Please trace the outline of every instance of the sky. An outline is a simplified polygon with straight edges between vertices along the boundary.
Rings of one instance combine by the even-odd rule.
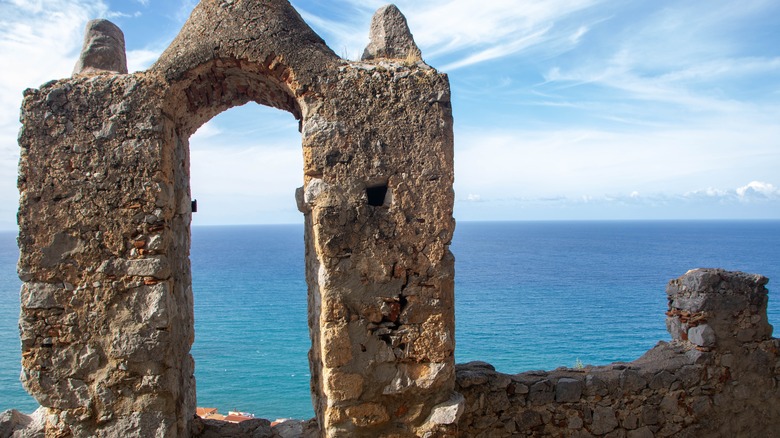
[[[427,63],[450,76],[455,124],[455,218],[462,220],[780,219],[780,43],[780,3],[775,0],[665,0],[638,2],[619,0],[397,0]],[[0,0],[0,177],[0,229],[16,228],[19,109],[24,89],[69,76],[78,57],[87,20],[100,17],[110,19],[124,31],[130,72],[147,69],[174,38],[197,2],[193,0]],[[297,122],[288,113],[251,103],[225,112],[205,124],[191,139],[192,193],[200,205],[192,224],[302,223],[302,214],[295,208],[294,189],[302,184],[302,157]],[[291,2],[311,27],[342,57],[356,61],[367,43],[371,14],[385,2],[370,0],[295,0]]]

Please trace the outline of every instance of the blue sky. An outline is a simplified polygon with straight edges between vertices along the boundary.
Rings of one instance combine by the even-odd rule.
[[[775,0],[708,1],[518,0],[400,0],[395,2],[404,13],[427,63],[449,74],[453,93],[456,160],[456,218],[460,220],[780,218],[780,44],[780,3]],[[190,0],[0,0],[0,217],[0,228],[15,228],[18,112],[22,89],[69,76],[77,57],[87,19],[109,17],[125,31],[130,71],[147,69],[175,36],[197,2]],[[200,201],[194,224],[291,223],[302,221],[293,198],[294,189],[302,184],[300,138],[292,115],[252,104],[223,113],[202,127],[191,139],[193,196]],[[357,59],[367,43],[371,14],[385,2],[369,0],[298,0],[291,3],[339,56]]]

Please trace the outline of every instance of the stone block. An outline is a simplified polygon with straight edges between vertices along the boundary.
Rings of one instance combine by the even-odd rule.
[[[449,425],[457,423],[460,417],[464,413],[465,399],[461,394],[453,393],[449,400],[435,406],[426,420],[425,424],[430,426],[435,425]]]
[[[528,396],[528,400],[534,404],[539,405],[552,402],[555,398],[555,394],[553,391],[553,386],[549,379],[545,379],[532,385],[531,385]]]
[[[714,331],[709,324],[702,324],[697,326],[693,327],[688,330],[688,340],[693,344],[704,347],[714,347],[716,344],[716,336]]]
[[[654,438],[655,436],[651,429],[647,426],[634,430],[630,430],[627,434],[627,438]]]
[[[346,408],[346,414],[352,422],[354,424],[359,427],[375,426],[380,425],[389,421],[390,417],[383,405],[376,403],[365,403],[360,405],[352,406]]]
[[[341,401],[358,399],[364,387],[364,377],[358,374],[348,373],[344,373],[336,371],[327,371],[325,380],[327,385],[327,390],[330,397],[336,401]]]
[[[11,409],[0,414],[0,437],[11,437],[16,430],[23,429],[31,423],[32,419],[28,416],[15,409]]]
[[[635,393],[639,392],[647,386],[647,382],[637,371],[628,369],[621,372],[619,380],[620,386],[628,393]]]
[[[57,302],[56,293],[62,288],[54,284],[35,282],[28,282],[22,284],[20,295],[21,306],[25,309],[44,309],[61,308],[64,307]]]
[[[603,435],[610,432],[618,427],[618,421],[615,412],[611,407],[596,406],[593,411],[592,423],[589,428],[591,432],[597,435]]]
[[[167,257],[160,255],[140,259],[128,260],[126,263],[126,269],[127,275],[136,276],[152,277],[162,279],[169,277],[171,272]]]
[[[580,380],[569,378],[562,378],[557,381],[555,388],[555,401],[561,403],[572,403],[577,402],[581,399],[583,385]]]
[[[666,370],[662,370],[654,375],[650,380],[648,385],[650,389],[656,390],[661,389],[668,389],[672,383],[676,380],[675,376]]]

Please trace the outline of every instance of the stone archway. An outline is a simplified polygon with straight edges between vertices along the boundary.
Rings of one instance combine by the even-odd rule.
[[[380,9],[372,24],[372,40],[362,62],[348,62],[337,57],[285,1],[202,1],[176,39],[149,71],[127,75],[99,67],[25,93],[20,147],[20,276],[23,280],[21,325],[24,385],[49,412],[47,431],[78,436],[188,436],[195,400],[192,359],[188,353],[193,337],[192,292],[188,253],[190,213],[188,138],[198,127],[223,110],[251,101],[289,111],[300,121],[304,161],[303,186],[297,193],[299,209],[304,213],[313,399],[322,436],[420,436],[426,433],[453,433],[461,398],[454,393],[453,258],[448,249],[453,230],[452,121],[447,78],[422,62],[402,15],[393,6]]]

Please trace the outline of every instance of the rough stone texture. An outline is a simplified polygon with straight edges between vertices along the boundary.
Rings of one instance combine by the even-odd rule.
[[[304,215],[313,398],[321,436],[420,436],[427,433],[453,434],[456,428],[449,415],[431,415],[454,397],[453,257],[448,249],[453,231],[453,137],[448,78],[426,65],[387,61],[352,63],[338,58],[304,22],[287,1],[201,1],[178,36],[149,71],[132,74],[79,75],[26,91],[22,111],[19,225],[23,385],[46,410],[46,436],[104,437],[123,436],[161,437],[263,435],[269,429],[259,422],[251,431],[226,425],[195,427],[194,364],[189,352],[194,337],[190,261],[189,136],[219,112],[250,101],[286,110],[300,121],[304,162],[298,204]]]
[[[761,276],[713,269],[698,269],[670,282],[667,291],[669,299],[668,323],[673,339],[671,343],[662,342],[636,361],[582,369],[559,369],[549,372],[530,372],[514,375],[500,374],[485,362],[473,362],[456,366],[457,390],[466,398],[465,412],[459,422],[459,435],[465,437],[541,436],[604,437],[702,437],[775,436],[780,428],[780,340],[771,337],[772,329],[766,320],[767,279]]]
[[[196,417],[191,424],[191,434],[196,437],[203,438],[306,438],[316,438],[320,435],[316,420],[303,421],[297,420],[285,420],[272,423],[264,419],[255,419],[236,423],[214,420],[206,420]]]
[[[46,412],[44,408],[40,408],[32,414],[28,416],[14,409],[8,410],[0,414],[0,438],[44,438],[45,420]]]
[[[86,26],[85,35],[82,51],[73,71],[73,75],[109,72],[126,74],[128,72],[126,59],[124,35],[119,27],[105,19],[96,19],[88,22]]]
[[[389,4],[379,9],[372,18],[370,33],[370,41],[362,56],[362,60],[370,60],[378,58],[402,59],[408,62],[417,62],[422,60],[421,52],[414,40],[407,23],[406,19],[395,5]]]
[[[10,409],[0,414],[0,437],[8,437],[12,436],[15,430],[25,429],[32,421],[30,417],[14,409]]]

